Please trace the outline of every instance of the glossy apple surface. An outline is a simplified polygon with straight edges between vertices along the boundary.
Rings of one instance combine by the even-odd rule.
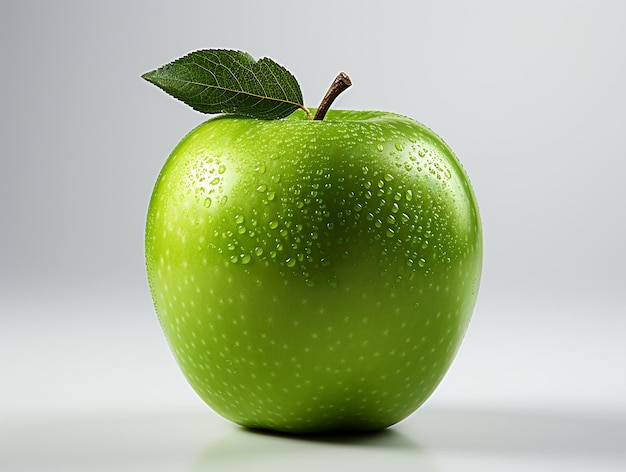
[[[243,426],[298,433],[333,431],[364,431],[384,428],[406,418],[429,397],[446,372],[465,333],[476,300],[482,264],[482,232],[476,200],[466,174],[448,146],[430,130],[412,119],[385,112],[330,110],[323,121],[306,120],[303,113],[272,121],[223,116],[208,120],[186,136],[171,154],[156,182],[149,209],[146,232],[147,271],[152,295],[162,328],[182,371],[199,396],[218,413]]]

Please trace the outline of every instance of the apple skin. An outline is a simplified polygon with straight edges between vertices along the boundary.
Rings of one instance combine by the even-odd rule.
[[[401,421],[417,409],[432,393],[450,366],[466,331],[477,296],[482,264],[482,230],[476,199],[465,172],[449,147],[431,130],[409,118],[387,112],[330,110],[323,121],[306,120],[300,111],[286,119],[269,121],[224,115],[207,120],[186,136],[172,152],[157,180],[149,207],[146,231],[146,259],[149,284],[161,326],[184,375],[200,397],[219,414],[243,426],[293,433],[380,430]]]

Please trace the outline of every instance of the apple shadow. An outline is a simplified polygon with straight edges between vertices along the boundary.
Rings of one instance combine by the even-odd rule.
[[[191,470],[195,472],[214,470],[220,467],[228,468],[227,470],[242,470],[260,463],[267,464],[289,461],[292,465],[306,463],[311,470],[322,468],[329,454],[340,462],[362,451],[375,455],[382,451],[386,453],[392,451],[419,456],[422,454],[421,447],[412,438],[401,431],[390,428],[380,431],[365,433],[291,434],[259,429],[253,429],[233,425],[218,441],[211,443],[195,462]],[[424,472],[432,472],[437,470],[430,466],[421,468]],[[422,462],[427,460],[425,456],[418,459]]]
[[[367,447],[387,449],[395,449],[416,450],[420,446],[403,433],[391,428],[376,431],[359,433],[355,432],[320,433],[304,434],[295,434],[283,433],[275,431],[242,427],[241,430],[248,434],[265,436],[278,438],[289,441],[308,443],[314,443],[330,445],[360,446]]]

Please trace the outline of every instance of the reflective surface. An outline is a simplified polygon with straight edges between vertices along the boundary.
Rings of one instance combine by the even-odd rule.
[[[392,467],[396,470],[444,471],[449,470],[571,470],[619,471],[626,465],[624,442],[626,423],[623,418],[472,409],[424,408],[407,421],[389,430],[371,435],[293,437],[246,430],[218,419],[207,411],[114,414],[106,416],[91,415],[12,422],[7,425],[8,437],[2,440],[2,470],[58,471],[135,470],[171,470],[190,471],[270,469],[315,471],[348,467],[360,470],[377,470]]]

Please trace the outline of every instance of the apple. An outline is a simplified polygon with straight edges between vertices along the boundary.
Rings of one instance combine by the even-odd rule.
[[[428,128],[410,118],[387,112],[330,110],[324,120],[308,120],[301,110],[282,120],[264,120],[226,115],[210,118],[187,135],[172,152],[156,181],[148,212],[145,243],[149,284],[160,323],[184,375],[198,395],[219,414],[243,426],[295,433],[380,430],[401,421],[417,409],[431,395],[451,364],[467,328],[477,296],[482,264],[482,229],[476,199],[466,173],[449,147]]]

